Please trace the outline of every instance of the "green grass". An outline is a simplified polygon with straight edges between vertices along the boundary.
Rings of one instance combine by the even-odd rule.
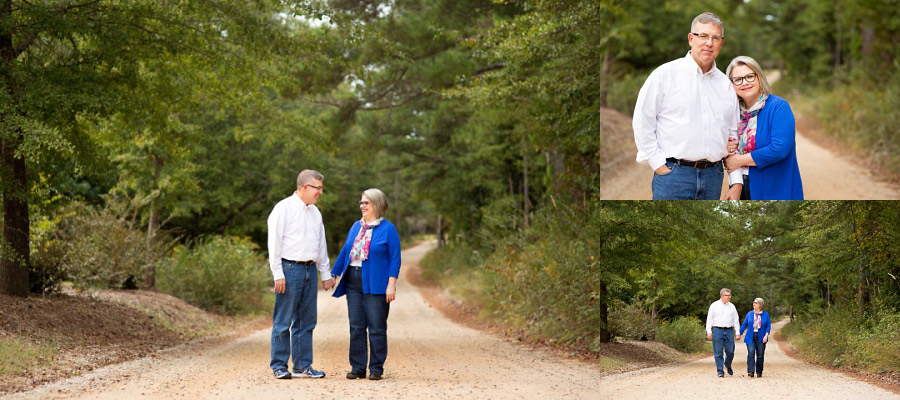
[[[44,344],[33,344],[23,339],[15,339],[4,337],[0,337],[0,377],[18,374],[37,365],[46,365],[54,362],[58,351],[55,346]]]

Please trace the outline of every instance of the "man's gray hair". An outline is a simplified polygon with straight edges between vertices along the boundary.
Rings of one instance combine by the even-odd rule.
[[[731,293],[731,290],[727,288],[722,288],[720,291],[720,296],[722,296],[726,294],[727,293]]]
[[[301,188],[305,185],[315,180],[324,181],[324,176],[319,172],[311,169],[307,169],[300,172],[297,178],[297,187]]]
[[[381,190],[374,188],[363,191],[364,196],[369,199],[371,205],[377,217],[382,217],[388,209],[388,200],[385,194]]]
[[[761,310],[764,308],[765,302],[762,298],[756,298],[754,301],[754,302],[759,304]]]
[[[757,82],[759,82],[760,92],[760,97],[767,95],[772,93],[771,87],[767,80],[766,76],[758,62],[750,56],[738,56],[733,59],[726,68],[726,75],[729,79],[733,78],[732,73],[733,68],[740,65],[746,66],[752,70],[757,76]],[[744,104],[745,108],[750,108],[753,104]],[[743,99],[738,96],[740,101],[743,103]]]
[[[715,24],[720,28],[723,38],[725,33],[724,29],[724,25],[720,17],[713,13],[709,12],[704,12],[693,19],[691,26],[691,32],[696,32],[696,25],[700,23],[705,24]]]

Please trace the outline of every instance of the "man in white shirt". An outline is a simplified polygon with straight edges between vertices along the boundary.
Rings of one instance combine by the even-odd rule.
[[[691,49],[685,57],[664,64],[651,73],[639,92],[633,116],[633,129],[638,152],[636,158],[637,163],[647,162],[654,171],[652,186],[653,199],[674,200],[698,199],[719,200],[724,172],[722,161],[728,154],[727,145],[729,137],[736,138],[739,118],[739,104],[731,82],[715,65],[715,61],[724,43],[724,27],[720,18],[712,13],[702,13],[693,20],[688,38]],[[729,174],[730,187],[725,199],[739,199],[742,187],[742,177],[738,170]]]
[[[707,338],[713,342],[714,358],[717,370],[718,377],[724,377],[723,367],[726,368],[729,375],[733,375],[732,362],[734,355],[734,349],[735,335],[740,326],[738,314],[734,305],[730,302],[731,296],[731,290],[723,287],[720,291],[720,300],[713,302],[709,308],[706,324]],[[735,336],[740,339],[740,333]],[[723,351],[724,349],[725,355],[723,360]]]
[[[313,355],[312,334],[317,322],[317,269],[321,274],[323,289],[328,290],[335,286],[330,272],[325,233],[321,215],[315,204],[323,189],[323,174],[313,170],[305,170],[298,174],[296,191],[290,197],[278,202],[267,219],[269,260],[274,279],[275,303],[274,307],[270,365],[277,379],[288,379],[292,377],[323,378],[326,374],[311,367]],[[289,356],[293,361],[293,373],[289,372],[287,364]]]

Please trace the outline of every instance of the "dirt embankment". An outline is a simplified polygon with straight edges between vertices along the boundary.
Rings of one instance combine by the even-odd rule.
[[[20,298],[0,295],[0,339],[22,342],[57,349],[56,353],[45,356],[24,371],[0,377],[0,395],[30,388],[67,377],[80,375],[104,366],[154,355],[161,350],[185,343],[200,336],[233,330],[249,320],[223,317],[208,313],[169,295],[150,291],[97,291],[89,293],[77,293],[66,289],[63,294],[45,297]],[[254,320],[248,327],[261,327],[260,321]]]

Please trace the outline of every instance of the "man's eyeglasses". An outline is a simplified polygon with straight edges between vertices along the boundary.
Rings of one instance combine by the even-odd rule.
[[[317,190],[318,191],[322,191],[323,187],[324,186],[317,186],[309,184],[306,184],[306,186],[310,187]]]
[[[725,37],[719,36],[712,36],[705,34],[691,33],[694,37],[704,42],[710,41],[711,39],[713,44],[718,44],[722,42],[724,38]]]
[[[757,73],[751,73],[747,75],[742,77],[732,77],[731,80],[735,86],[741,86],[745,80],[747,83],[751,83],[755,81],[757,77]]]

